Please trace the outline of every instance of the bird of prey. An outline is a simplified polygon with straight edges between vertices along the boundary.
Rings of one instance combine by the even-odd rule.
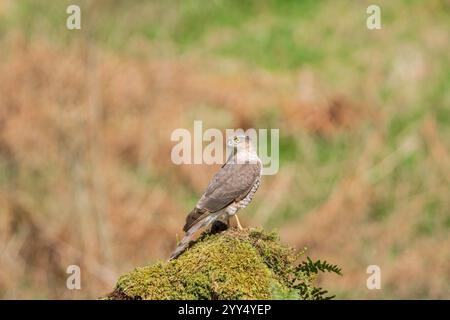
[[[241,135],[236,135],[227,141],[227,146],[232,148],[233,150],[225,164],[221,168],[214,176],[203,194],[193,210],[188,215],[183,230],[185,234],[170,257],[170,259],[176,258],[186,249],[195,233],[200,229],[206,227],[219,220],[223,220],[228,221],[229,217],[235,216],[237,223],[239,229],[243,229],[236,214],[238,210],[246,207],[251,201],[260,184],[262,164],[250,140],[249,136]]]

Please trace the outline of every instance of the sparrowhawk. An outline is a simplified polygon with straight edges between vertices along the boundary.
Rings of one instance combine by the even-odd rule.
[[[227,146],[232,148],[233,150],[225,164],[221,168],[214,176],[203,194],[193,210],[188,215],[183,229],[185,235],[171,255],[170,259],[174,259],[178,256],[186,249],[195,233],[200,229],[208,226],[220,219],[228,220],[232,215],[236,217],[238,228],[242,229],[236,214],[238,210],[246,207],[251,201],[260,184],[262,164],[250,140],[249,136],[241,135],[236,135],[227,141]]]

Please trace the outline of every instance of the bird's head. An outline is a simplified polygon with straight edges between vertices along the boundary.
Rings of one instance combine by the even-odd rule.
[[[242,150],[251,148],[251,141],[249,136],[245,135],[235,135],[228,139],[227,144],[228,147],[238,150]]]

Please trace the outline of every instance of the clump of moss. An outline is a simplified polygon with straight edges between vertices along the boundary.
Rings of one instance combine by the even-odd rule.
[[[295,265],[298,256],[293,249],[281,244],[276,233],[268,233],[261,230],[253,229],[238,231],[233,228],[219,234],[210,234],[204,235],[190,248],[176,259],[166,262],[159,262],[150,266],[140,267],[131,272],[120,277],[113,292],[107,297],[111,299],[156,299],[160,300],[169,299],[282,299],[319,298],[324,296],[316,293],[327,293],[322,290],[314,290],[311,281],[316,272],[308,273],[297,269],[306,263]],[[317,296],[312,296],[310,292],[315,292]]]

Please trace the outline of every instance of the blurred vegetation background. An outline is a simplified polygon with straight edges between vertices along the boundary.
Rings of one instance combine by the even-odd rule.
[[[118,275],[140,265],[167,258],[181,232],[185,215],[195,204],[217,166],[174,166],[170,160],[170,134],[176,127],[192,128],[194,119],[203,119],[205,128],[280,128],[280,173],[265,177],[253,202],[240,216],[244,225],[278,229],[283,241],[299,249],[308,246],[308,255],[340,265],[345,276],[319,279],[322,285],[341,298],[450,298],[450,96],[449,47],[450,7],[449,1],[377,1],[382,13],[382,30],[366,29],[368,1],[224,1],[121,1],[117,0],[75,1],[0,0],[0,298],[96,298],[112,290]],[[66,27],[66,7],[71,4],[81,5],[83,29],[70,31]],[[66,289],[66,267],[72,264],[81,266],[82,290]],[[381,267],[382,290],[368,290],[366,267],[373,264]]]

